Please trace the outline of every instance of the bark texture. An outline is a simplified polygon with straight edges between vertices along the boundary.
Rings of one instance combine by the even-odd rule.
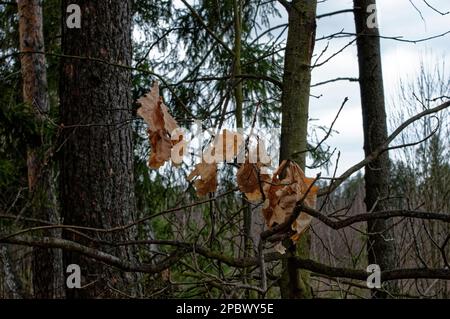
[[[366,157],[387,140],[388,135],[387,130],[384,93],[379,33],[378,27],[370,27],[373,19],[375,0],[354,0],[355,24],[357,35],[357,44],[360,78],[360,89],[364,135],[364,149]],[[376,160],[365,167],[365,202],[367,210],[372,212],[383,211],[389,209],[389,204],[386,198],[389,194],[389,167],[390,163],[388,154],[386,151]],[[388,219],[371,220],[367,222],[369,235],[368,246],[368,264],[378,264],[383,272],[395,268],[395,249],[392,231],[392,220]],[[389,296],[385,293],[375,291],[372,296],[381,298]],[[388,290],[394,288],[393,284],[389,284]]]
[[[133,155],[131,121],[132,116],[131,75],[130,71],[110,64],[131,65],[132,0],[112,1],[83,1],[63,0],[63,13],[69,4],[78,4],[81,9],[81,29],[69,29],[63,19],[62,50],[65,55],[86,57],[104,60],[109,63],[103,63],[91,60],[72,58],[64,59],[61,66],[61,121],[65,126],[64,135],[65,143],[62,151],[60,180],[62,213],[65,223],[100,228],[109,228],[128,224],[134,220],[135,208],[133,173]],[[64,257],[65,268],[68,264],[77,264],[81,267],[82,277],[82,285],[89,285],[82,289],[72,289],[67,291],[68,297],[82,298],[123,297],[119,291],[127,295],[139,295],[139,278],[128,273],[119,272],[85,256],[72,252],[65,252]],[[133,262],[136,255],[132,248],[117,248],[104,246],[102,250],[124,260]],[[131,230],[104,234],[101,239],[112,241],[121,241],[133,239],[134,235]],[[80,242],[92,247],[100,246],[70,233],[64,233],[66,238]],[[92,233],[91,236],[100,238],[99,234]]]
[[[36,127],[35,135],[29,142],[27,153],[28,181],[32,213],[35,218],[58,222],[58,215],[52,166],[49,162],[49,141],[47,137],[49,135],[45,128],[49,113],[49,103],[47,86],[46,59],[44,54],[36,52],[44,52],[43,22],[41,0],[18,0],[18,4],[21,59],[21,67],[23,87],[23,100],[26,107],[31,107],[35,115]],[[61,297],[61,284],[62,280],[61,263],[61,254],[58,250],[39,248],[34,248],[32,262],[34,298],[48,298]],[[54,231],[52,235],[58,235]]]
[[[289,27],[285,57],[282,99],[282,124],[281,139],[280,160],[290,159],[296,162],[301,168],[305,169],[306,156],[309,101],[311,78],[311,58],[314,51],[316,23],[316,13],[317,1],[292,0],[288,8],[289,22]],[[312,296],[309,285],[309,272],[296,269],[294,258],[283,262],[283,274],[280,283],[281,294],[283,298],[308,298]],[[310,236],[306,232],[297,245],[289,250],[292,255],[297,254],[303,258],[309,258]]]

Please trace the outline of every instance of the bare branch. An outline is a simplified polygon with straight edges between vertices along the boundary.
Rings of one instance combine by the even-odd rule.
[[[148,274],[158,273],[168,268],[177,262],[184,256],[188,249],[176,252],[157,264],[145,264],[143,263],[135,264],[122,260],[117,257],[101,251],[68,240],[45,237],[40,238],[36,237],[21,237],[6,240],[5,243],[36,247],[57,248],[77,252],[124,271],[135,272],[150,273]],[[292,257],[288,255],[281,255],[278,253],[267,253],[264,258],[266,262],[275,261],[288,258],[292,259],[297,268],[311,271],[315,273],[321,274],[337,278],[345,278],[366,281],[368,275],[365,270],[361,270],[328,266],[309,259],[303,259],[299,257]],[[405,279],[450,279],[450,269],[414,268],[410,269],[398,269],[383,271],[381,273],[381,280],[386,281]],[[218,260],[230,266],[238,268],[244,268],[258,265],[260,262],[259,258],[252,257],[244,258],[236,258],[227,256],[222,253],[215,252],[199,247],[195,247],[195,251],[207,258]]]
[[[311,85],[311,87],[315,87],[330,83],[340,81],[358,82],[359,80],[359,78],[345,77],[339,77],[337,78],[321,82],[316,83]]]
[[[444,12],[441,11],[437,9],[431,5],[425,0],[422,1],[430,8],[434,11],[444,16],[445,15],[450,14],[450,11]]]
[[[379,156],[389,148],[389,144],[407,127],[414,122],[426,116],[442,111],[450,106],[450,101],[448,101],[434,108],[428,109],[410,118],[403,123],[390,135],[385,143],[381,145],[368,156],[364,159],[350,168],[346,171],[339,177],[332,182],[329,187],[319,191],[317,196],[323,196],[330,192],[334,191],[334,190],[354,173],[360,170],[360,169],[374,161]]]
[[[334,229],[341,229],[347,227],[356,223],[365,222],[369,220],[384,219],[396,217],[412,218],[430,220],[438,220],[446,223],[450,223],[450,215],[442,213],[429,212],[410,210],[395,210],[383,211],[364,213],[356,215],[340,220],[334,220],[326,216],[317,210],[310,207],[308,207],[303,204],[302,203],[298,209],[318,219],[325,224],[330,227]]]
[[[182,256],[179,252],[172,255],[157,264],[134,264],[128,261],[119,258],[115,256],[96,249],[88,247],[72,241],[63,239],[48,237],[34,237],[18,236],[20,237],[11,238],[4,240],[0,240],[0,242],[34,247],[49,248],[57,248],[78,253],[92,258],[98,261],[125,271],[148,273],[158,273],[176,263]]]
[[[317,15],[317,19],[319,19],[332,16],[335,15],[345,13],[350,13],[354,12],[354,9],[342,9],[344,10],[340,10],[323,14],[319,15]]]

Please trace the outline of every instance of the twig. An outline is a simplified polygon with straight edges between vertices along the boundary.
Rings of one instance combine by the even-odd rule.
[[[428,109],[415,115],[404,122],[389,136],[385,143],[384,143],[377,148],[363,160],[351,167],[337,178],[334,181],[328,188],[318,192],[317,196],[319,197],[327,194],[327,192],[332,192],[341,184],[346,180],[354,173],[358,171],[365,166],[369,164],[379,157],[383,153],[388,150],[389,144],[407,127],[411,124],[420,119],[426,116],[442,111],[450,106],[450,100],[438,106],[430,109]]]

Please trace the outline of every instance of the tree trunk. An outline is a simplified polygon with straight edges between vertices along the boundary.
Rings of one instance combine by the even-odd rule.
[[[32,108],[36,118],[36,134],[29,143],[27,154],[28,178],[31,206],[35,218],[58,223],[58,215],[52,166],[49,162],[49,151],[50,147],[45,126],[48,122],[49,106],[47,87],[46,62],[45,55],[35,52],[44,52],[42,9],[40,0],[19,0],[18,5],[21,60],[21,67],[23,83],[23,97],[24,103]],[[39,298],[48,298],[61,297],[61,284],[62,280],[61,261],[61,253],[56,250],[37,248],[33,248],[32,266],[34,297]]]
[[[282,118],[281,141],[280,160],[290,159],[296,162],[301,168],[305,170],[307,143],[308,113],[311,77],[311,60],[315,44],[316,14],[317,1],[293,0],[288,10],[289,18],[289,27],[285,57],[282,99]],[[281,294],[283,298],[311,298],[309,283],[309,272],[298,270],[290,259],[283,263],[283,273],[280,283]],[[295,247],[290,248],[290,253],[305,258],[309,258],[310,238],[307,231]]]
[[[132,0],[114,1],[103,1],[63,0],[63,13],[69,4],[78,4],[81,10],[81,28],[68,29],[63,18],[62,49],[64,55],[88,57],[92,59],[65,58],[62,63],[60,95],[61,103],[61,121],[65,125],[64,136],[65,143],[62,152],[60,181],[62,213],[65,223],[106,229],[128,224],[134,220],[135,210],[133,171],[133,155],[131,121],[132,117],[131,71],[111,64],[131,65]],[[74,298],[111,297],[124,297],[117,290],[127,295],[139,295],[139,284],[137,276],[129,273],[121,273],[79,254],[67,252],[64,255],[64,265],[79,264],[82,275],[82,285],[88,285],[85,289],[67,289],[68,297]],[[124,247],[114,248],[94,243],[72,233],[65,232],[64,237],[101,249],[118,257],[133,262],[137,255],[133,249]],[[93,237],[113,242],[134,239],[134,233],[130,230],[105,234],[91,233]],[[101,58],[107,64],[92,60]]]
[[[369,6],[377,5],[375,0],[354,0],[355,24],[357,35],[357,44],[360,78],[360,89],[364,135],[364,150],[366,156],[387,140],[387,130],[383,83],[379,33],[378,28],[370,25],[373,21],[370,16],[373,12]],[[379,211],[388,209],[388,202],[386,198],[389,194],[389,157],[387,151],[365,168],[365,203],[368,211]],[[392,229],[392,220],[376,220],[368,222],[369,237],[368,242],[368,264],[378,264],[382,271],[395,268],[394,256],[395,250]],[[380,298],[387,297],[387,293],[374,292],[372,296]],[[391,284],[385,288],[391,289],[395,286]]]

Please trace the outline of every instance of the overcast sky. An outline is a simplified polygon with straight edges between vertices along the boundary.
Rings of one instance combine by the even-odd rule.
[[[312,94],[323,96],[319,99],[311,98],[310,117],[320,120],[314,124],[330,125],[342,101],[346,96],[350,99],[335,125],[335,129],[339,132],[328,140],[328,144],[341,150],[340,164],[337,173],[344,171],[355,163],[363,159],[363,144],[362,121],[358,83],[338,82],[312,89]],[[407,43],[390,40],[382,40],[382,59],[386,101],[389,112],[395,107],[400,79],[406,80],[414,78],[419,71],[421,57],[428,65],[432,65],[437,58],[449,57],[450,35],[418,44]],[[450,30],[450,14],[443,16],[435,12],[426,6],[422,0],[413,0],[418,9],[422,12],[423,20],[409,0],[377,0],[380,33],[385,36],[402,36],[406,39],[419,39],[441,34]],[[358,77],[356,46],[353,45],[337,56],[329,63],[313,72],[313,83],[319,82],[338,77]],[[317,37],[343,30],[354,33],[353,16],[350,12],[318,20]],[[329,0],[318,6],[319,14],[353,7],[351,0]],[[427,0],[429,4],[444,12],[450,11],[450,0]],[[338,50],[348,43],[348,39],[332,40],[328,50],[329,54]],[[323,41],[316,44],[316,54],[321,52],[327,42]],[[446,70],[450,74],[449,63]]]

